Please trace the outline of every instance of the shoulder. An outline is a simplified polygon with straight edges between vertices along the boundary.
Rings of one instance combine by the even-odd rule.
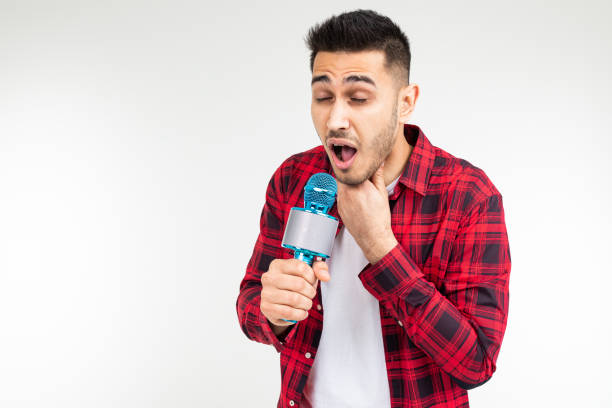
[[[492,199],[497,199],[501,200],[501,194],[483,169],[463,158],[455,156],[444,150],[438,147],[434,146],[435,157],[430,184],[444,185],[453,206],[463,212],[469,212],[474,208],[482,205]]]

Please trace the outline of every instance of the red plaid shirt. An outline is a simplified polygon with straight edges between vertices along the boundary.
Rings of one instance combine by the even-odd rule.
[[[392,229],[399,243],[377,263],[368,265],[358,274],[362,284],[379,302],[383,341],[391,402],[391,407],[469,407],[467,391],[488,381],[494,372],[507,321],[511,260],[501,195],[481,169],[432,145],[417,126],[405,124],[404,131],[407,141],[414,147],[403,172],[390,197]],[[260,311],[261,274],[267,272],[271,260],[293,258],[292,251],[280,246],[291,206],[303,207],[304,186],[311,175],[318,172],[333,173],[329,159],[322,145],[290,157],[275,171],[268,185],[260,222],[260,232],[241,284],[236,306],[240,327],[249,339],[274,346],[280,354],[281,392],[277,407],[295,407],[300,405],[303,390],[316,354],[323,327],[324,312],[322,305],[320,284],[307,318],[295,324],[278,339],[273,332],[266,317]],[[335,204],[329,213],[339,219]]]

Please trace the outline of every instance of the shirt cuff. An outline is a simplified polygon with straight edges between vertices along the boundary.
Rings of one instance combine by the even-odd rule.
[[[282,352],[287,344],[290,343],[295,336],[295,332],[298,330],[292,326],[296,326],[299,322],[293,324],[288,328],[286,332],[281,335],[281,339],[278,338],[272,329],[269,321],[264,314],[260,312],[260,323],[263,330],[266,336],[270,339],[272,344],[278,353]]]
[[[389,299],[392,297],[401,297],[415,306],[424,303],[433,296],[435,288],[432,283],[426,280],[423,273],[419,267],[399,242],[397,245],[375,264],[368,264],[358,275],[365,288],[375,297],[380,301]]]

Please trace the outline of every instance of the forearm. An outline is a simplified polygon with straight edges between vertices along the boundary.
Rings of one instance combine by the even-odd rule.
[[[260,288],[254,287],[242,288],[237,300],[236,307],[240,326],[245,335],[251,340],[266,344],[273,345],[278,352],[281,352],[283,347],[269,322],[259,308],[260,296]]]
[[[454,299],[455,304],[425,278],[423,273],[399,243],[393,250],[374,266],[367,267],[359,275],[365,288],[400,322],[409,338],[443,370],[455,379],[461,387],[468,389],[481,384],[490,378],[495,370],[495,362],[505,327],[507,308],[507,299],[500,299],[499,305],[492,308],[475,307],[478,299],[465,300],[468,296],[463,291],[463,300]],[[501,276],[482,287],[491,287],[503,297],[507,290],[505,277]],[[475,289],[467,291],[474,296],[479,292]],[[464,302],[460,311],[457,304]]]
[[[463,312],[452,302],[435,288],[432,296],[427,302],[415,307],[404,297],[400,297],[396,310],[408,337],[444,371],[450,375],[462,388],[469,389],[479,386],[491,378],[496,369],[496,361],[503,336],[506,322],[506,312],[492,318],[489,327],[485,327],[484,319],[478,319]]]
[[[267,271],[272,260],[283,258],[283,249],[281,245],[284,229],[283,222],[284,218],[283,207],[286,200],[282,193],[283,185],[282,164],[274,173],[268,184],[266,191],[266,201],[263,206],[260,218],[260,232],[256,242],[243,279],[240,285],[240,290],[236,304],[239,323],[242,330],[249,339],[266,344],[272,344],[279,353],[285,347],[283,337],[289,341],[291,335],[296,331],[271,324],[261,311],[260,307],[262,286],[261,281],[262,274]]]

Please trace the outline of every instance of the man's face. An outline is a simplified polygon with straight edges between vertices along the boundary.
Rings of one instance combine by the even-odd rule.
[[[398,134],[397,103],[397,87],[389,70],[384,66],[385,58],[383,51],[361,51],[359,52],[317,52],[313,66],[311,114],[315,128],[330,159],[336,176],[341,182],[352,185],[359,184],[370,178],[391,152]]]

